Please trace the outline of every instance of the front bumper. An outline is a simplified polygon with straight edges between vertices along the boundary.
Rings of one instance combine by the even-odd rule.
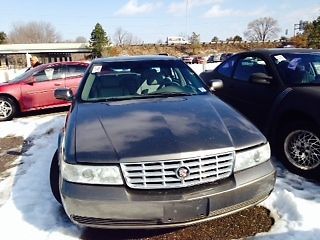
[[[270,161],[246,170],[239,172],[224,180],[214,183],[179,189],[163,190],[136,190],[130,189],[124,186],[102,186],[78,184],[62,181],[61,190],[62,199],[65,210],[70,219],[75,223],[80,225],[99,228],[161,228],[185,226],[216,218],[236,212],[254,205],[267,198],[273,189],[275,181],[275,171]]]

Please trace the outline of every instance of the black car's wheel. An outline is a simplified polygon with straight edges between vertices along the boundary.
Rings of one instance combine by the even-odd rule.
[[[0,121],[3,121],[10,120],[16,115],[17,111],[17,107],[15,103],[11,98],[3,96],[1,96],[0,99]]]
[[[295,173],[303,176],[312,178],[319,177],[320,173],[320,130],[315,126],[311,123],[305,122],[294,122],[282,128],[278,141],[277,147],[278,149],[278,155],[280,159],[286,166],[289,170]]]
[[[52,193],[56,200],[60,203],[61,203],[61,198],[59,188],[59,173],[58,156],[58,150],[57,150],[54,155],[52,159],[50,170],[50,184]]]

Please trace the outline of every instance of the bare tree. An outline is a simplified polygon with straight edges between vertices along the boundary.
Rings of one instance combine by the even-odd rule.
[[[248,24],[247,29],[244,33],[244,35],[247,39],[257,41],[265,41],[273,39],[277,37],[279,32],[280,32],[280,28],[278,26],[278,21],[270,17],[262,17],[264,18],[260,18],[253,21]]]
[[[76,43],[86,43],[87,41],[87,39],[86,38],[82,36],[78,36],[75,40]]]
[[[16,24],[14,24],[11,31],[9,32],[8,37],[8,41],[11,43],[50,43],[59,42],[61,41],[61,37],[59,33],[57,33],[54,27],[51,23],[39,21],[39,22],[34,21],[24,24],[20,23]]]
[[[124,30],[120,27],[118,27],[114,35],[113,39],[116,45],[127,45],[140,44],[143,42],[139,38],[135,36],[131,33]]]
[[[196,34],[194,31],[190,37],[189,36],[189,41],[191,45],[193,55],[194,54],[196,54],[200,47],[200,34]]]
[[[129,33],[128,40],[128,45],[136,45],[143,44],[143,42],[139,37],[132,35],[134,34]]]
[[[128,36],[128,32],[124,30],[120,27],[118,28],[117,28],[113,38],[116,45],[124,45],[126,40]]]

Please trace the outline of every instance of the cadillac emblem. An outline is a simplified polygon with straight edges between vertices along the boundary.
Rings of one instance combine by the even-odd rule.
[[[179,180],[184,180],[186,178],[190,175],[190,169],[188,167],[184,166],[180,166],[180,167],[176,169],[176,174],[177,178],[181,179]]]

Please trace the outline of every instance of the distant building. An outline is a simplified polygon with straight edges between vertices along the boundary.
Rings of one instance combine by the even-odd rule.
[[[169,45],[174,44],[189,44],[189,41],[185,40],[185,38],[184,37],[176,36],[169,36],[171,37],[167,37],[166,43]]]

